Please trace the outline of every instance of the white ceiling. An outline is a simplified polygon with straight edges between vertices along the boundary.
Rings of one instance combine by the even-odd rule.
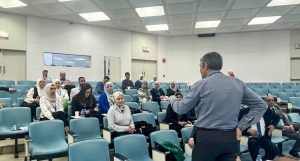
[[[287,29],[300,29],[300,4],[296,5],[269,7],[265,6],[272,0],[76,0],[65,2],[60,2],[57,0],[20,0],[28,5],[27,7],[11,8],[5,9],[0,7],[0,11],[4,12],[41,17],[45,18],[61,20],[80,23],[107,27],[147,33],[151,33],[167,35],[187,35],[205,33],[223,33],[234,32],[255,31],[264,30]],[[161,5],[163,5],[166,14],[163,16],[139,18],[135,10],[136,7],[147,7]],[[110,21],[88,22],[77,14],[87,12],[98,12],[100,11],[106,13],[110,19]],[[273,24],[248,26],[248,22],[253,18],[259,16],[283,16]],[[221,20],[220,24],[217,28],[199,29],[195,29],[195,25],[197,21],[208,21],[211,20]],[[145,25],[163,24],[165,23],[169,25],[169,31],[148,32]]]

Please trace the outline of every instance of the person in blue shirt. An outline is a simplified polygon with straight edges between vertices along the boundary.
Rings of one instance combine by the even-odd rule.
[[[112,84],[111,82],[106,82],[106,85],[105,83],[104,88],[105,92],[104,92],[99,96],[98,103],[98,109],[99,107],[98,113],[101,114],[106,114],[108,111],[111,105],[112,106],[114,104],[114,100]]]
[[[154,88],[151,89],[150,92],[152,96],[152,101],[157,102],[160,106],[160,102],[163,100],[167,100],[168,99],[167,95],[166,97],[164,92],[160,87],[160,83],[156,81],[154,84]]]
[[[143,79],[145,77],[142,75],[140,75],[139,78],[135,83],[135,89],[139,90],[141,88]]]
[[[101,95],[105,90],[104,89],[104,85],[107,84],[105,83],[110,81],[110,77],[109,76],[105,76],[103,80],[103,81],[98,82],[96,86],[96,89],[95,90],[97,94]]]

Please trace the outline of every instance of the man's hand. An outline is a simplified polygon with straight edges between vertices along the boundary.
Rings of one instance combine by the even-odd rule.
[[[237,140],[241,140],[242,134],[242,130],[241,129],[237,127],[236,130],[236,132]]]
[[[190,148],[193,148],[194,146],[194,138],[190,138],[188,141],[188,146],[189,144]]]
[[[275,127],[273,125],[269,125],[268,128],[269,128],[268,135],[269,136],[273,135],[272,134],[272,130],[273,131]]]
[[[18,90],[14,88],[9,88],[9,92],[14,93]]]
[[[250,136],[257,137],[258,135],[258,134],[257,130],[253,129],[249,128],[251,129],[247,129],[249,130],[247,131]]]
[[[240,157],[238,156],[237,155],[236,161],[241,161]]]
[[[283,126],[283,129],[288,132],[295,132],[295,130],[293,126],[294,125],[289,125],[291,126]]]

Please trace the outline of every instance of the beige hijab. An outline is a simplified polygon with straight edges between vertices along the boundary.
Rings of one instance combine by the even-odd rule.
[[[46,95],[45,90],[45,86],[44,88],[40,88],[39,83],[40,82],[45,80],[42,79],[38,79],[36,83],[37,93],[38,91],[38,96],[41,96],[39,97],[44,96]]]
[[[44,96],[45,98],[46,99],[52,102],[56,102],[56,95],[52,96],[51,93],[51,86],[53,85],[55,88],[55,84],[51,83],[48,83],[47,85],[46,83],[45,90],[46,95]]]

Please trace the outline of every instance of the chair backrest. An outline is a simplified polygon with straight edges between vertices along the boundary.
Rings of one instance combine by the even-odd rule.
[[[143,135],[139,134],[134,134],[130,135],[127,135],[118,137],[114,139],[115,154],[116,153],[118,153],[124,156],[130,160],[150,160],[146,139],[147,138]],[[133,146],[127,146],[129,145],[135,145]]]
[[[300,115],[297,113],[289,113],[288,116],[289,120],[294,123],[300,123]]]
[[[163,130],[161,131],[157,131],[153,132],[150,134],[151,146],[152,148],[155,147],[155,142],[158,141],[168,141],[180,147],[179,141],[178,139],[177,132],[173,130]]]
[[[108,142],[103,139],[98,139],[94,140],[89,140],[78,142],[73,143],[69,145],[69,161],[110,161],[109,151]]]
[[[18,82],[17,80],[17,85],[27,85],[34,86],[36,83],[36,81],[28,80],[19,80]]]
[[[19,107],[20,107],[22,103],[24,100],[24,98],[17,98],[16,106]]]
[[[160,112],[159,106],[157,102],[143,102],[142,105],[142,109],[144,109],[152,112],[153,114],[153,115],[157,116],[158,112]]]
[[[113,93],[118,92],[124,93],[122,89],[113,89]]]
[[[31,145],[35,146],[39,146],[39,145],[43,146],[56,145],[60,145],[63,143],[67,144],[65,139],[64,126],[63,122],[60,120],[45,120],[47,121],[31,122],[29,126],[29,135],[31,139]]]
[[[169,104],[171,103],[168,101],[162,101],[160,102],[161,106],[161,109],[167,109]]]
[[[108,121],[107,117],[103,117],[103,127],[104,129],[108,129]]]
[[[183,143],[187,143],[190,137],[193,130],[193,128],[191,125],[190,127],[186,127],[181,129],[182,141]]]
[[[97,81],[90,81],[86,82],[88,83],[92,86],[96,86],[97,85]]]
[[[10,98],[0,98],[0,103],[2,103],[6,106],[4,107],[12,107],[12,99]]]
[[[4,85],[9,86],[15,85],[15,81],[13,80],[0,80],[0,85]]]
[[[5,108],[0,110],[0,127],[3,127],[0,129],[11,130],[12,126],[16,124],[17,128],[24,127],[28,127],[31,121],[31,112],[30,108],[26,107],[16,107],[12,108]]]
[[[153,124],[151,125],[156,126],[154,115],[151,113],[137,113],[132,115],[133,119],[134,122],[143,121],[147,122],[149,124]]]
[[[33,87],[32,85],[15,85],[11,87],[14,88],[18,90],[19,91],[26,92],[27,90],[31,90],[29,89]]]
[[[11,98],[12,94],[10,92],[6,91],[0,90],[0,98]]]
[[[288,92],[278,92],[278,96],[281,100],[288,101],[289,97],[290,97],[294,96],[290,93]]]
[[[164,121],[166,116],[166,112],[159,112],[157,116],[157,119],[159,123],[165,122]]]
[[[41,111],[41,107],[37,107],[36,110],[36,120],[39,120],[40,118]]]
[[[294,105],[292,106],[298,106],[299,108],[300,104],[300,97],[289,97],[289,101]]]
[[[132,96],[133,96],[133,95],[138,93],[138,90],[136,89],[125,89],[125,94]]]
[[[300,93],[295,93],[295,95],[294,93],[295,97],[300,97]]]
[[[74,119],[70,120],[70,131],[74,132],[77,136],[75,139],[76,142],[79,141],[95,139],[99,139],[101,138],[100,134],[100,130],[99,121],[97,118],[84,118],[80,119]]]
[[[128,95],[124,95],[124,102],[132,102],[133,100],[132,96]]]
[[[131,108],[136,109],[140,109],[141,108],[140,105],[136,102],[125,102],[125,105],[129,106]]]

